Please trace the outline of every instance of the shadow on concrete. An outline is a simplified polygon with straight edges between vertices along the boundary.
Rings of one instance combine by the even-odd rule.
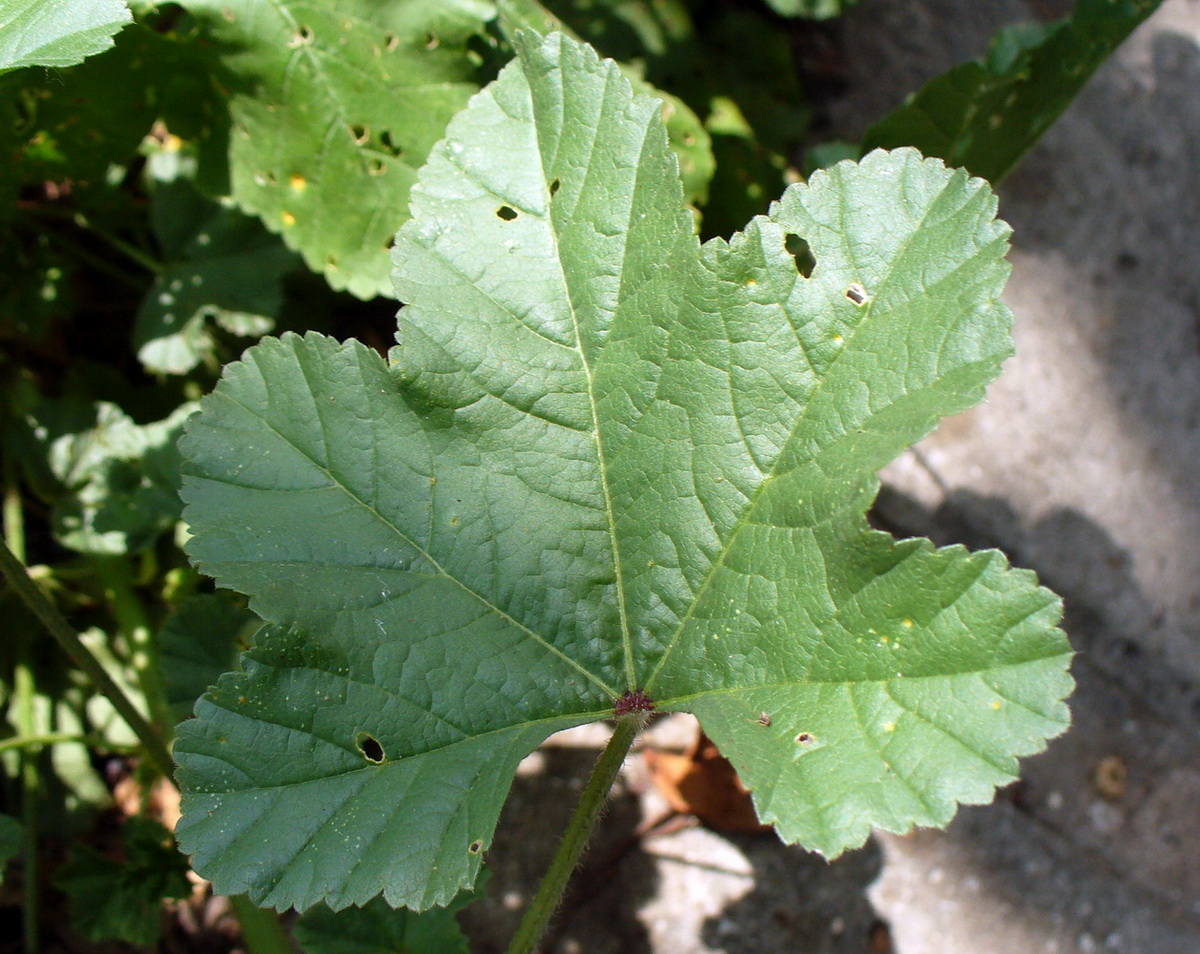
[[[886,951],[887,926],[878,918],[865,893],[878,876],[884,860],[875,841],[830,863],[819,856],[781,843],[773,833],[760,835],[725,836],[749,859],[753,870],[754,888],[703,924],[701,938],[712,950],[733,954],[761,954],[772,951],[802,951],[806,954],[863,954],[875,950]]]
[[[501,816],[496,836],[486,861],[491,873],[485,898],[466,909],[460,918],[477,954],[498,954],[507,948],[527,904],[545,872],[599,754],[599,749],[544,746],[535,757],[539,768],[517,776]],[[640,905],[656,891],[657,879],[652,862],[639,848],[640,803],[634,794],[619,790],[612,795],[582,863],[573,876],[566,895],[541,949],[547,954],[575,952],[594,954],[650,954],[649,937],[636,915]]]
[[[1079,334],[1109,371],[1107,385],[1128,428],[1147,445],[1149,464],[1169,476],[1173,489],[1200,511],[1200,483],[1195,462],[1200,458],[1200,237],[1200,116],[1195,92],[1200,88],[1200,47],[1192,37],[1163,31],[1148,44],[1149,62],[1142,67],[1106,68],[1097,73],[1067,115],[1014,171],[1001,189],[1001,213],[1014,227],[1014,245],[1017,251],[1063,258],[1091,288],[1063,289],[1065,295],[1081,294],[1098,305],[1069,313],[1088,325]]]
[[[1132,578],[1129,558],[1097,524],[1077,512],[1061,508],[1026,526],[1005,500],[955,490],[933,511],[893,489],[883,488],[872,516],[874,523],[898,536],[927,535],[940,545],[961,543],[973,549],[1001,548],[1015,565],[1035,569],[1041,581],[1065,598],[1064,626],[1078,655],[1071,667],[1078,686],[1070,701],[1073,726],[1042,755],[1022,762],[1022,780],[1000,792],[995,805],[963,809],[945,835],[930,832],[916,835],[914,851],[941,852],[986,880],[992,906],[1073,936],[1079,950],[1094,942],[1118,951],[1192,954],[1200,941],[1200,871],[1194,861],[1200,839],[1200,818],[1194,810],[1200,787],[1200,686],[1174,673],[1162,656],[1129,637],[1128,627],[1153,627],[1157,611]],[[1123,607],[1116,621],[1108,607]]]

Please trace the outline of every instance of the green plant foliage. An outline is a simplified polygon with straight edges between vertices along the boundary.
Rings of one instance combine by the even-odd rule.
[[[430,147],[442,134],[448,120],[477,88],[476,62],[467,45],[494,13],[490,4],[479,0],[188,0],[184,5],[196,19],[199,38],[214,52],[213,70],[227,104],[229,189],[244,211],[258,216],[334,286],[364,297],[389,293],[387,248],[397,227],[406,219],[407,193]],[[169,124],[178,112],[196,108],[184,100],[168,117]]]
[[[667,39],[658,27],[657,17],[663,13],[675,17],[677,28],[689,25],[681,8],[667,3],[652,15],[641,0],[615,0],[589,8],[583,13],[573,4],[559,4],[562,13],[580,23],[583,32],[577,33],[551,9],[536,0],[498,0],[499,26],[509,40],[516,29],[531,29],[542,35],[552,32],[563,32],[574,39],[595,42],[595,35],[606,35],[614,22],[624,22],[627,18],[638,30],[638,52],[663,53]],[[642,66],[630,64],[622,67],[622,72],[635,91],[660,98],[663,102],[663,117],[669,143],[679,160],[681,177],[686,201],[703,205],[710,199],[709,186],[716,170],[711,137],[697,113],[680,97],[656,88],[644,78]]]
[[[117,406],[103,401],[88,409],[77,402],[45,400],[26,417],[32,446],[43,448],[42,452],[57,486],[46,493],[53,501],[52,522],[58,542],[80,552],[94,554],[121,554],[145,549],[178,520],[179,457],[175,445],[185,420],[196,409],[194,404],[184,404],[162,421],[139,426]]]
[[[860,0],[766,0],[770,7],[782,15],[792,17],[798,16],[814,19],[827,19],[841,15],[845,10],[855,5]]]
[[[605,0],[585,5],[562,0],[498,0],[502,17],[544,33],[555,28],[581,38],[618,61],[634,64],[645,83],[634,82],[634,90],[662,96],[662,90],[672,90],[690,113],[671,113],[667,123],[669,139],[680,156],[686,198],[702,205],[702,235],[730,235],[783,190],[788,159],[804,138],[809,118],[789,39],[766,12],[720,4],[693,17],[682,0]],[[699,155],[691,157],[682,149],[690,142]],[[690,116],[696,116],[703,127],[698,135]],[[625,68],[626,77],[633,79],[634,68]]]
[[[66,67],[77,63],[112,46],[112,37],[133,18],[124,0],[0,0],[0,72],[26,66]]]
[[[21,850],[23,839],[23,830],[21,824],[12,816],[0,814],[0,886],[4,882],[5,869],[10,861],[17,857]]]
[[[867,131],[861,151],[908,144],[993,182],[1001,180],[1071,102],[1096,69],[1133,30],[1161,5],[1161,0],[1079,0],[1072,17],[1048,25],[1030,24],[1005,28],[995,36],[984,59],[960,65],[931,81],[906,103]]]
[[[167,703],[179,719],[189,716],[197,698],[235,664],[239,650],[244,647],[246,633],[258,627],[259,621],[249,612],[222,595],[202,594],[185,600],[166,621],[159,633],[158,644]]]
[[[312,908],[298,919],[293,930],[294,937],[305,954],[469,954],[467,939],[456,921],[455,913],[479,897],[479,891],[461,894],[447,906],[418,914],[389,906],[381,899],[376,899],[360,908],[350,908],[335,912],[323,905]]]
[[[235,336],[258,337],[272,330],[283,301],[282,278],[299,267],[299,259],[256,219],[200,198],[186,181],[178,180],[160,185],[154,195],[152,221],[168,261],[141,304],[134,331],[134,343],[140,360],[149,371],[183,375],[204,361],[213,361],[216,347],[212,324]]]
[[[864,516],[879,486],[874,472],[946,416],[975,404],[1011,349],[1009,312],[999,303],[1008,233],[987,184],[906,149],[816,173],[730,241],[697,242],[655,100],[634,95],[615,65],[565,37],[517,36],[519,58],[452,123],[423,170],[394,252],[400,342],[386,362],[366,347],[313,334],[264,340],[229,368],[182,440],[191,559],[273,624],[180,728],[176,750],[184,799],[180,844],[219,892],[246,892],[264,906],[361,905],[381,892],[389,903],[421,909],[448,901],[475,877],[518,761],[555,730],[612,715],[617,701],[640,689],[662,710],[694,712],[753,791],[759,814],[785,838],[832,856],[863,842],[873,824],[894,830],[949,821],[957,802],[982,802],[1067,723],[1068,651],[1056,598],[994,551],[975,554],[871,531]]]
[[[0,174],[3,180],[21,185],[45,181],[69,182],[74,196],[88,186],[104,185],[109,166],[126,163],[155,121],[157,92],[166,51],[164,41],[150,30],[136,24],[120,34],[113,49],[78,66],[53,72],[32,69],[9,80],[16,113],[2,135],[11,138],[11,162]]]
[[[70,859],[59,871],[55,882],[70,897],[73,928],[82,936],[93,941],[117,939],[136,944],[152,944],[158,939],[160,928],[159,910],[163,898],[183,898],[191,893],[187,861],[175,848],[171,834],[159,824],[147,818],[130,818],[122,830],[123,860],[117,861],[86,845],[76,844]]]

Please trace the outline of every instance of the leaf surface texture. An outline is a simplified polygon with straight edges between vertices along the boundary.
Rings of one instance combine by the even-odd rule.
[[[563,36],[516,35],[519,57],[452,122],[422,171],[393,252],[399,341],[386,361],[363,345],[312,335],[266,339],[229,368],[182,440],[191,558],[222,585],[242,591],[270,627],[181,728],[176,749],[185,796],[180,842],[215,888],[279,907],[361,904],[382,892],[389,903],[419,908],[446,903],[475,876],[518,761],[555,730],[607,716],[623,693],[640,688],[663,710],[693,711],[784,838],[831,855],[862,843],[873,824],[894,830],[949,821],[957,802],[982,802],[1016,773],[1016,761],[1065,728],[1069,653],[1056,598],[994,551],[976,554],[873,532],[864,516],[878,488],[875,471],[947,416],[975,404],[1011,349],[1009,312],[999,303],[1008,233],[987,184],[906,149],[839,164],[798,186],[730,241],[697,242],[656,100],[634,94],[616,66]]]

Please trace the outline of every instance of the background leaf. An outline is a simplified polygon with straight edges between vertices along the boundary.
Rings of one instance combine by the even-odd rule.
[[[407,193],[429,148],[441,137],[447,121],[477,88],[477,61],[467,47],[493,13],[483,0],[318,0],[189,0],[183,5],[196,18],[198,39],[210,53],[217,84],[205,100],[228,110],[227,116],[210,120],[208,132],[227,153],[229,191],[241,209],[258,216],[334,286],[362,297],[389,294],[387,249],[397,227],[406,219]],[[194,123],[195,101],[182,98],[169,110],[168,125]],[[219,195],[226,184],[209,180],[201,186]]]
[[[840,15],[847,9],[855,5],[860,0],[766,0],[770,7],[784,16],[801,16],[814,19],[826,19]]]
[[[283,301],[282,278],[300,266],[299,259],[255,219],[200,198],[185,180],[161,184],[153,194],[154,222],[170,223],[157,231],[170,258],[143,300],[133,332],[139,360],[149,371],[184,375],[205,360],[213,361],[216,347],[212,324],[238,337],[258,337],[272,330]],[[193,226],[186,238],[178,233],[182,222]]]
[[[133,18],[124,0],[0,0],[0,71],[33,65],[52,67],[70,66],[112,46],[112,36]]]
[[[158,939],[160,928],[160,909],[164,898],[183,898],[191,893],[187,860],[176,850],[170,833],[158,823],[142,816],[126,821],[122,834],[125,860],[117,861],[84,844],[75,844],[70,860],[59,869],[57,884],[70,898],[73,927],[85,938],[95,941],[118,939],[137,944],[152,944]]]
[[[392,908],[378,898],[361,907],[334,912],[325,906],[318,906],[301,915],[293,930],[294,938],[306,954],[469,954],[467,939],[456,921],[455,913],[479,897],[478,887],[486,879],[481,875],[475,892],[463,893],[447,906],[421,913]]]
[[[0,884],[3,884],[5,869],[10,861],[17,857],[21,850],[23,841],[23,830],[21,824],[10,815],[0,814]]]
[[[473,877],[519,759],[554,730],[607,715],[623,693],[642,688],[661,708],[695,712],[785,837],[832,855],[863,842],[872,823],[895,830],[947,820],[957,801],[979,801],[1065,725],[1068,651],[1056,598],[994,553],[974,554],[870,531],[864,515],[879,488],[874,472],[947,415],[975,404],[1011,349],[1009,312],[996,300],[1007,276],[1007,235],[987,184],[903,149],[813,175],[730,241],[697,242],[656,100],[634,95],[614,64],[561,35],[517,34],[517,62],[453,121],[423,170],[395,250],[399,345],[388,356],[313,334],[264,341],[229,368],[182,441],[191,559],[273,624],[180,729],[176,750],[185,800],[180,842],[220,891],[244,892],[265,905],[361,904],[380,891],[390,903],[422,908],[448,900]],[[852,781],[824,792],[833,771]]]
[[[85,554],[119,554],[145,549],[176,521],[181,510],[178,497],[180,459],[175,445],[187,417],[195,411],[195,404],[183,404],[165,420],[138,426],[116,405],[101,401],[90,407],[71,400],[55,401],[45,399],[27,415],[26,421],[33,444],[44,446],[49,468],[58,487],[46,489],[54,502],[52,520],[56,536],[62,544]]]
[[[905,104],[870,128],[863,139],[862,151],[908,145],[997,183],[1062,113],[1098,67],[1126,37],[1158,7],[1162,0],[1078,0],[1073,17],[1050,24],[1024,24],[1004,29],[995,36],[985,57],[956,67],[928,83]]]
[[[197,699],[225,673],[235,665],[239,651],[249,642],[245,637],[262,625],[256,617],[221,594],[201,594],[184,601],[166,621],[157,636],[166,701],[179,719],[188,718]]]

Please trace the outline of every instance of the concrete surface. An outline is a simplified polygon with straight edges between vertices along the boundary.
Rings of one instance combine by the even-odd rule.
[[[1200,950],[1200,351],[1200,1],[1168,0],[1091,82],[1079,99],[1001,188],[1001,213],[1015,228],[1012,277],[1006,297],[1016,316],[1017,352],[985,406],[956,418],[887,470],[877,517],[897,533],[1003,549],[1067,598],[1066,627],[1077,651],[1073,727],[988,806],[963,810],[948,830],[879,837],[832,865],[781,844],[772,836],[724,836],[694,826],[642,837],[638,828],[667,811],[634,757],[547,946],[557,954],[860,952],[1008,954],[1198,954]],[[835,132],[851,138],[929,76],[980,52],[996,26],[1062,8],[1048,0],[866,0],[844,27],[854,79],[847,93],[830,105]],[[500,827],[488,900],[466,918],[478,952],[501,951],[560,832],[605,731],[595,726],[556,740],[526,764]],[[685,748],[693,726],[678,718],[655,728],[659,744]]]

